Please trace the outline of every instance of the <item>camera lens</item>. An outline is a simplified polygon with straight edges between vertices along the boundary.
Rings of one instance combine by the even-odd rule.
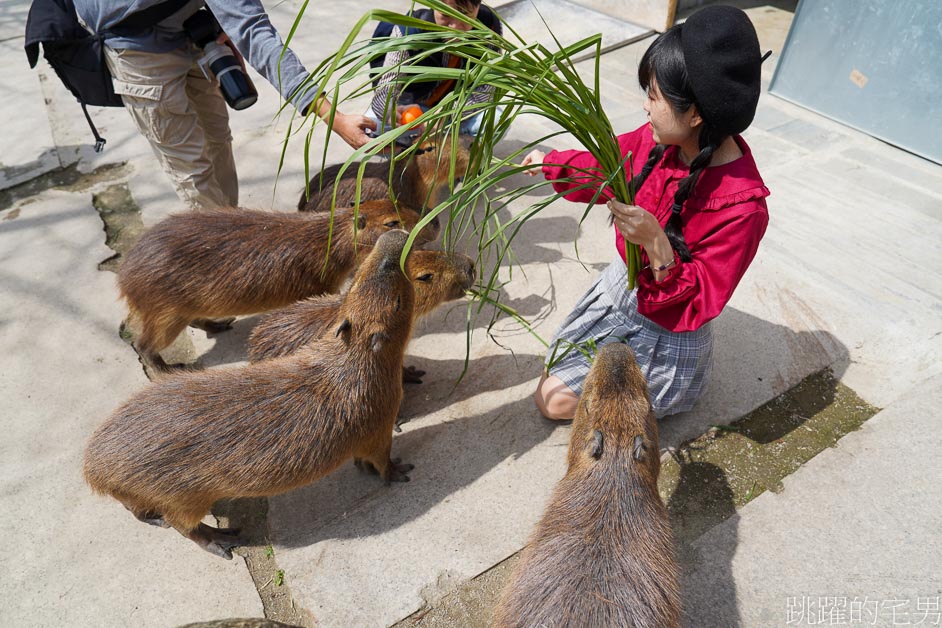
[[[257,99],[257,93],[249,83],[238,61],[232,56],[226,56],[218,59],[209,65],[211,70],[219,82],[221,90],[228,105],[235,110],[245,109],[255,103]]]

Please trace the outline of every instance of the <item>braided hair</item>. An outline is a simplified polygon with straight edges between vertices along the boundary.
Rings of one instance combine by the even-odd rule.
[[[661,34],[645,52],[639,65],[638,78],[641,87],[646,91],[652,88],[652,79],[677,114],[686,113],[696,102],[689,81],[681,43],[681,30],[684,24],[678,24]],[[682,232],[681,210],[692,192],[704,168],[708,166],[715,151],[728,135],[713,128],[704,119],[700,129],[698,142],[700,151],[691,162],[689,174],[681,181],[675,194],[670,217],[665,227],[665,233],[681,260],[687,262],[691,261],[691,256]],[[658,144],[650,152],[640,173],[629,182],[629,187],[633,192],[639,189],[663,156],[666,149],[666,145]]]

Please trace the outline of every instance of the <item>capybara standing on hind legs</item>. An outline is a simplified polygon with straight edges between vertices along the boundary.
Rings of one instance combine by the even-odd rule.
[[[310,298],[264,316],[254,328],[249,339],[249,359],[253,362],[290,354],[322,335],[335,319],[343,297],[331,294]],[[406,263],[406,273],[411,279],[416,292],[414,319],[427,315],[442,303],[461,298],[474,283],[475,271],[473,260],[465,255],[434,251],[415,250],[411,252]],[[406,370],[404,381],[420,383],[421,371]]]
[[[231,559],[231,548],[241,543],[230,531],[215,529],[200,523],[215,501],[226,498],[271,496],[307,484],[333,471],[350,457],[371,464],[386,481],[408,481],[409,466],[390,459],[392,433],[402,396],[401,367],[413,317],[414,289],[398,265],[408,234],[398,230],[383,235],[359,269],[341,307],[332,332],[290,356],[246,366],[170,376],[152,383],[119,408],[92,436],[86,449],[84,463],[85,480],[97,492],[115,497],[143,522],[170,525],[211,553]]]
[[[569,447],[567,473],[557,486],[544,515],[522,555],[518,567],[503,592],[492,624],[497,627],[581,627],[646,628],[679,626],[680,599],[672,533],[668,515],[657,490],[660,467],[658,428],[650,403],[646,382],[628,346],[609,342],[598,352],[588,375],[573,423]]]
[[[456,140],[446,135],[433,135],[415,156],[403,156],[392,164],[388,162],[371,162],[366,164],[361,182],[360,202],[376,199],[390,199],[390,183],[394,197],[402,206],[419,209],[424,213],[426,209],[436,207],[447,198],[454,182],[459,182],[465,175],[468,167],[470,146],[474,137],[461,134]],[[302,191],[298,206],[299,211],[325,212],[330,210],[337,176],[343,164],[334,164],[312,177],[306,190]],[[340,208],[353,206],[356,196],[358,164],[351,164],[343,173],[338,184],[335,207]],[[452,141],[456,142],[457,150],[453,150]],[[455,162],[452,170],[452,155]]]
[[[413,229],[420,216],[410,208],[397,208],[387,199],[361,204],[355,222],[352,208],[335,213],[332,228],[330,214],[306,214],[225,209],[183,213],[170,216],[147,231],[129,252],[118,273],[119,288],[128,305],[132,318],[140,320],[141,334],[134,344],[144,360],[163,372],[170,368],[159,355],[192,321],[251,314],[275,309],[318,294],[336,292],[355,267],[358,245],[372,245],[381,234],[393,229]],[[418,245],[435,239],[438,234],[438,222],[428,225],[417,239]]]

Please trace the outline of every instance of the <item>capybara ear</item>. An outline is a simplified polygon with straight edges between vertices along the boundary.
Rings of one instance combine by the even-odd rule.
[[[351,328],[351,324],[349,320],[345,318],[341,323],[337,329],[335,335],[336,338],[343,332],[348,330]]]
[[[362,230],[366,228],[367,224],[367,218],[364,214],[360,213],[357,219],[357,229]]]
[[[604,437],[601,431],[597,430],[594,430],[593,439],[591,446],[590,455],[595,459],[599,459],[603,452]]]
[[[633,445],[633,458],[637,461],[641,462],[645,460],[647,456],[647,448],[641,435],[637,435],[634,440]]]
[[[379,353],[382,349],[385,343],[389,338],[386,334],[382,332],[378,332],[373,334],[370,339],[371,346],[371,350],[375,353]]]

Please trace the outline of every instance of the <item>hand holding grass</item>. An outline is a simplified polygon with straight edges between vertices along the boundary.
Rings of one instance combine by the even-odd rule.
[[[606,204],[613,216],[614,223],[626,241],[639,245],[644,249],[648,256],[652,270],[669,263],[674,259],[674,254],[667,236],[655,217],[647,210],[641,207],[611,200]],[[660,271],[654,270],[655,279],[659,280],[668,274],[668,270]]]

